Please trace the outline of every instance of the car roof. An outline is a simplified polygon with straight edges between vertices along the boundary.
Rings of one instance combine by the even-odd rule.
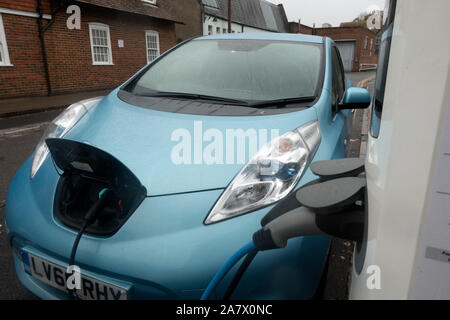
[[[302,34],[280,33],[270,33],[242,33],[220,34],[212,35],[195,38],[195,40],[251,40],[259,40],[288,41],[314,43],[324,43],[324,38],[319,36],[306,35]]]

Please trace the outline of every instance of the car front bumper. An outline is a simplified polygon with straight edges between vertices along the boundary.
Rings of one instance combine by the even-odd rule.
[[[128,298],[133,299],[199,299],[203,291],[216,272],[235,251],[250,240],[254,232],[260,228],[260,219],[271,209],[268,208],[206,227],[202,222],[222,191],[216,190],[202,192],[147,198],[119,231],[110,237],[83,236],[76,255],[76,263],[84,274],[112,284],[126,284],[130,288]],[[16,253],[23,249],[58,265],[67,266],[76,233],[55,219],[53,212],[53,199],[58,177],[50,161],[46,161],[33,180],[29,180],[30,157],[15,175],[8,193],[6,212],[7,224],[9,229],[8,240]],[[310,299],[314,294],[320,279],[330,241],[329,236],[316,236],[290,240],[286,249],[268,251],[259,253],[242,280],[233,298],[240,299]],[[14,254],[16,272],[22,284],[39,297],[45,299],[68,299],[65,293],[49,286],[25,273],[23,264],[18,254]],[[222,296],[235,271],[235,267],[216,290],[217,299]],[[314,177],[308,172],[301,182],[306,183]]]

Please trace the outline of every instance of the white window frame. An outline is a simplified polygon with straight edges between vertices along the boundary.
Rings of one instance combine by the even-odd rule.
[[[149,35],[156,36],[157,40],[157,57],[161,56],[160,55],[160,42],[159,33],[156,31],[152,30],[148,30],[146,31],[145,32],[145,37],[146,49],[147,63],[149,63],[154,60],[150,60],[149,57],[149,50],[156,50],[153,48],[149,48],[148,45],[148,37]]]
[[[108,25],[100,23],[89,23],[89,31],[91,48],[92,60],[92,64],[95,65],[114,65],[113,61],[112,52],[111,42],[110,29]],[[107,40],[108,56],[109,61],[105,62],[101,62],[95,61],[94,49],[94,45],[93,41],[92,32],[93,29],[99,30],[106,31],[107,36]]]
[[[143,0],[141,1],[145,4],[147,4],[155,6],[157,5],[157,0]]]
[[[6,37],[4,30],[3,19],[2,21],[2,16],[0,13],[0,49],[1,53],[2,61],[0,61],[0,66],[13,66],[10,61],[9,53],[7,44]]]

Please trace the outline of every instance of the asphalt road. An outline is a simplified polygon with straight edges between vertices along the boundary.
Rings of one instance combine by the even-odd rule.
[[[15,172],[22,162],[29,156],[43,132],[44,128],[14,134],[0,134],[0,166],[1,170],[0,177],[0,206],[4,206],[4,202],[6,198],[7,188]],[[34,296],[25,289],[19,282],[16,277],[13,267],[11,250],[7,244],[4,217],[4,207],[0,208],[0,299],[34,299]]]
[[[9,299],[37,299],[34,295],[27,291],[19,282],[15,274],[12,257],[12,253],[7,243],[4,218],[4,207],[8,186],[15,172],[19,167],[33,151],[46,128],[46,124],[57,116],[62,111],[53,111],[4,119],[0,119],[0,242],[0,300]],[[332,245],[330,267],[327,277],[328,284],[325,288],[324,297],[328,299],[345,299],[347,295],[348,272],[351,265],[351,255],[353,247],[351,243],[335,240]],[[348,75],[355,85],[361,81],[373,75],[375,73],[353,73]],[[355,128],[355,135],[356,139],[350,149],[359,150],[358,137],[362,123],[358,123]],[[361,116],[358,121],[363,121]]]

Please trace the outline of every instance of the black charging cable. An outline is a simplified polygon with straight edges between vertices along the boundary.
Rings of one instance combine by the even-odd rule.
[[[80,241],[82,236],[90,225],[95,222],[99,213],[104,209],[108,202],[109,198],[112,193],[109,189],[103,189],[99,194],[99,198],[92,206],[86,214],[82,226],[79,231],[72,247],[71,256],[70,254],[69,266],[75,266],[75,258],[78,247]],[[69,290],[69,296],[72,300],[76,298],[76,289],[71,289],[73,290]]]

